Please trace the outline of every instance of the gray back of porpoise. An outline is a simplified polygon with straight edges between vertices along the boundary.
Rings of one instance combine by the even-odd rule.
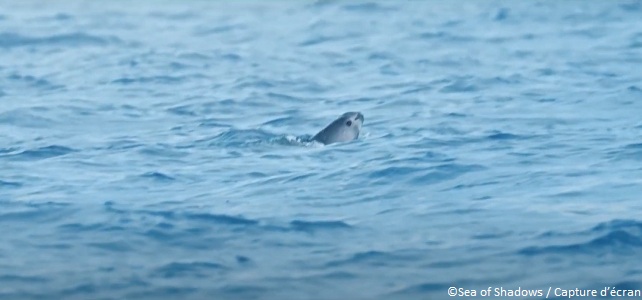
[[[344,142],[351,141],[358,138],[360,130],[364,121],[364,116],[359,112],[346,112],[314,136],[312,139],[327,145],[328,144],[339,142]]]

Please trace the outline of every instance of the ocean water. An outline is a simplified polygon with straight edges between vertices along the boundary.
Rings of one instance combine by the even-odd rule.
[[[642,290],[642,1],[621,1],[123,1],[0,1],[0,299],[462,299],[471,297],[447,295],[450,287],[479,291],[490,288],[543,290],[550,298],[565,299],[555,289]],[[364,113],[366,122],[357,141],[324,146],[304,141],[347,110]],[[520,299],[546,298],[520,295]]]

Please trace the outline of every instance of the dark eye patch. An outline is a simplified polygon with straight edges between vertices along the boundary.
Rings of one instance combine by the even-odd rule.
[[[352,121],[350,120],[349,119],[346,123],[347,126],[351,126],[352,125]]]

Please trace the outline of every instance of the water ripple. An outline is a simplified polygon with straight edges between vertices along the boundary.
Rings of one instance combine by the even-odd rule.
[[[161,277],[166,278],[174,278],[197,277],[209,277],[211,272],[217,272],[224,271],[227,269],[224,265],[216,263],[206,262],[195,262],[185,263],[173,262],[158,268],[155,270],[154,274]]]
[[[115,37],[103,37],[81,33],[75,33],[55,35],[40,37],[31,37],[18,34],[4,32],[6,33],[0,33],[0,48],[11,48],[29,46],[62,46],[69,47],[92,46],[104,46],[112,44],[119,44],[123,42]]]
[[[6,181],[0,180],[0,188],[18,188],[23,186],[23,184],[19,182]]]
[[[33,149],[25,150],[15,154],[5,155],[3,157],[9,157],[13,159],[24,160],[41,160],[69,154],[78,151],[64,146],[54,145]]]
[[[290,223],[291,228],[297,231],[312,232],[324,230],[349,229],[353,227],[341,221],[309,221],[295,220]]]
[[[610,222],[600,224],[583,234],[598,235],[597,237],[584,242],[562,245],[538,246],[524,248],[519,251],[520,254],[530,256],[546,254],[562,254],[566,253],[589,254],[595,254],[604,255],[609,253],[614,254],[625,254],[630,255],[642,251],[642,223],[634,220],[615,220]]]
[[[164,174],[160,172],[148,172],[139,176],[143,177],[141,178],[146,178],[161,182],[169,182],[177,180],[174,177]]]
[[[57,122],[49,118],[40,115],[36,113],[23,110],[12,110],[0,113],[0,124],[19,127],[32,128],[46,128],[52,126]]]

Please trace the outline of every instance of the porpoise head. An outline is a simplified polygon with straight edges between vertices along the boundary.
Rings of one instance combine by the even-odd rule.
[[[354,140],[358,138],[362,126],[364,122],[364,116],[359,112],[346,112],[314,136],[312,139],[327,145],[338,142],[345,142]]]

